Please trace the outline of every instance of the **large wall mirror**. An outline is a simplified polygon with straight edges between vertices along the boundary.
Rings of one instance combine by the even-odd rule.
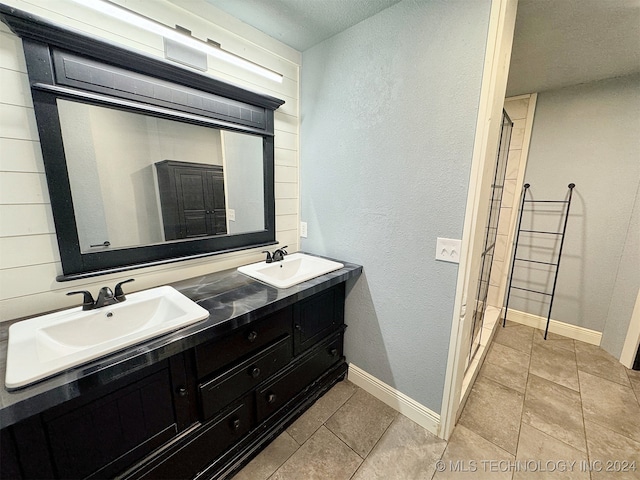
[[[88,37],[17,10],[1,8],[2,20],[22,36],[63,269],[59,281],[271,244],[275,244],[274,145],[273,113],[284,101],[230,85],[173,64]]]

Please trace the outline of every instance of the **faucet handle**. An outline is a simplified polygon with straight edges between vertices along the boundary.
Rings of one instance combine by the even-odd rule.
[[[90,292],[88,291],[72,291],[65,294],[68,296],[76,294],[83,294],[84,298],[83,297],[83,302],[82,309],[85,310],[89,310],[93,309],[94,305],[94,300]]]
[[[123,281],[116,284],[114,294],[116,301],[121,302],[125,300],[126,300],[125,294],[124,293],[122,287],[123,284],[128,283],[135,281],[135,279],[129,279],[124,281]]]
[[[266,253],[266,263],[272,263],[272,257],[270,252],[268,251],[263,251],[260,253]]]

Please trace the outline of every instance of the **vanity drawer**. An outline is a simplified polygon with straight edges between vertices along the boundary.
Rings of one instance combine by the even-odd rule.
[[[164,457],[162,461],[140,476],[134,475],[134,478],[167,479],[192,478],[202,471],[219,455],[249,432],[251,426],[252,410],[252,403],[250,397],[246,397],[242,401],[223,412],[215,419],[204,425],[195,437],[191,437],[187,443],[180,443],[171,447],[174,451]]]
[[[328,339],[316,348],[310,351],[302,357],[300,361],[277,376],[274,381],[256,391],[256,401],[257,423],[261,422],[272,414],[320,376],[325,371],[339,360],[343,354],[343,332],[341,331]]]
[[[213,379],[199,386],[202,411],[202,417],[206,419],[216,414],[219,410],[275,373],[289,363],[291,356],[291,339],[289,335],[257,354],[244,361],[235,367],[225,372]]]
[[[206,343],[195,348],[196,369],[198,378],[202,378],[257,350],[284,335],[291,335],[292,323],[292,308],[288,307],[269,315],[263,319],[241,328],[227,337]]]

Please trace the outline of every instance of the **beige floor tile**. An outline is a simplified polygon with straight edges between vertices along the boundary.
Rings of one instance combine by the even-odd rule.
[[[573,339],[569,338],[550,332],[548,332],[547,339],[544,339],[544,330],[534,329],[533,340],[534,344],[546,344],[552,345],[559,348],[564,348],[573,352],[575,352],[575,342]]]
[[[269,480],[349,480],[362,461],[360,457],[325,427],[321,426],[305,444],[301,447],[271,476]]]
[[[346,380],[344,380],[335,385],[287,429],[287,432],[301,445],[322,425],[356,392],[357,388],[354,384]]]
[[[494,444],[510,453],[515,454],[518,440],[524,395],[486,378],[477,378],[460,419],[459,423]]]
[[[257,456],[239,472],[232,478],[235,480],[265,480],[277,470],[289,457],[295,453],[299,446],[295,440],[285,432],[283,432]]]
[[[535,375],[530,374],[524,404],[522,422],[535,428],[584,452],[587,452],[583,421],[580,393]]]
[[[497,330],[493,341],[523,352],[530,355],[533,339],[533,335],[534,329],[531,327],[510,323],[512,322],[507,322],[507,327],[500,327]]]
[[[524,393],[527,381],[530,358],[528,354],[503,345],[499,343],[493,342],[487,355],[480,374],[507,387],[512,388],[520,393]]]
[[[531,356],[530,373],[567,387],[577,391],[579,390],[576,359],[575,353],[564,348],[545,343],[546,344],[535,343],[532,349]]]
[[[630,439],[598,424],[586,421],[585,425],[589,455],[589,460],[592,468],[591,473],[592,480],[606,479],[633,480],[640,478],[640,443]]]
[[[587,454],[572,447],[526,424],[523,424],[520,433],[516,463],[517,468],[513,475],[513,480],[550,479],[582,479],[589,480],[590,476],[588,472],[581,468],[588,460]]]
[[[467,478],[476,480],[509,480],[513,477],[511,471],[499,471],[498,462],[513,462],[515,457],[462,425],[457,425],[448,443],[442,459],[443,470],[436,473],[432,480],[454,480],[462,478]]]
[[[361,389],[358,389],[349,399],[326,423],[326,427],[330,430],[362,457],[366,457],[398,414],[395,410]]]
[[[580,371],[579,373],[584,419],[591,422],[605,426],[640,443],[640,407],[631,388],[585,372]]]
[[[378,480],[431,479],[435,470],[435,464],[440,458],[447,444],[444,440],[440,439],[403,415],[398,415],[381,438],[354,476],[353,480]]]
[[[600,347],[576,341],[576,354],[578,369],[585,372],[605,378],[608,380],[616,382],[626,386],[630,386],[629,380],[624,366],[616,359]]]

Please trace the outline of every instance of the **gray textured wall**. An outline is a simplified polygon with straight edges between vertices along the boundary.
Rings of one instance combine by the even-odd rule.
[[[607,324],[615,285],[617,302],[621,297],[631,302],[631,310],[637,294],[640,271],[639,266],[626,282],[616,282],[632,217],[632,212],[640,182],[640,75],[634,75],[540,93],[538,97],[525,180],[531,184],[531,191],[537,199],[562,198],[570,181],[576,184],[552,314],[554,319],[602,332]],[[513,308],[546,317],[546,307],[534,297],[515,299],[510,304]],[[613,326],[619,319],[610,326],[617,331],[623,325]]]
[[[434,411],[440,413],[456,285],[457,265],[434,260],[436,237],[461,238],[466,202],[491,1],[426,2],[404,1],[304,52],[301,89],[301,216],[308,224],[308,238],[301,243],[304,250],[364,264],[364,274],[350,291],[347,300],[346,356],[351,362]]]

